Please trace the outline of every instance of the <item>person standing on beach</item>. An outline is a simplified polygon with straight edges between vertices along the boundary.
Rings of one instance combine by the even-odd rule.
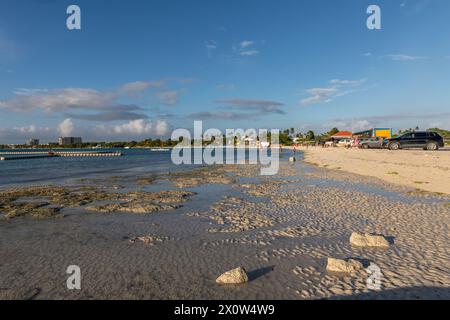
[[[354,140],[353,147],[359,147],[359,138],[357,135]]]

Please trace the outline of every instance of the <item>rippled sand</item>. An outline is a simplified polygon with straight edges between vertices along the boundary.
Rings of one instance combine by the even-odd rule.
[[[302,162],[294,164],[283,162],[279,174],[274,177],[261,177],[257,166],[224,166],[177,174],[146,177],[117,177],[91,183],[85,180],[74,198],[69,197],[72,189],[60,189],[66,192],[62,197],[56,189],[40,193],[35,201],[46,201],[59,207],[58,219],[52,215],[38,219],[26,215],[4,216],[0,221],[0,299],[298,299],[341,298],[450,299],[450,242],[449,235],[450,209],[448,196],[417,192],[413,189],[391,185],[381,180],[310,166]],[[360,260],[364,266],[375,264],[381,269],[381,292],[368,289],[366,282],[369,275],[365,269],[347,275],[326,273],[327,257]],[[133,203],[142,196],[153,205],[163,206],[165,210],[140,213],[109,210],[105,213],[93,212],[87,209],[118,202]],[[353,231],[383,234],[393,243],[388,249],[353,248],[348,240]],[[241,265],[249,272],[249,283],[237,286],[220,286],[214,282],[219,274]],[[69,291],[66,287],[66,268],[70,265],[79,265],[82,273],[82,290]],[[2,205],[10,209],[11,203],[2,198]],[[16,190],[18,198],[26,196],[26,192]],[[91,192],[93,199],[78,195]]]

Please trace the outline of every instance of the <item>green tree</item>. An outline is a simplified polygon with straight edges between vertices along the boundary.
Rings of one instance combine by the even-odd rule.
[[[139,143],[135,141],[131,141],[125,144],[127,145],[125,146],[133,148],[134,147]]]
[[[307,132],[306,135],[306,140],[313,140],[315,139],[315,135],[313,131],[311,130]]]
[[[437,133],[443,137],[443,138],[450,139],[450,131],[448,130],[446,130],[438,128],[431,128],[427,130],[432,131]]]
[[[331,129],[327,134],[330,136],[332,136],[338,133],[339,131],[339,129],[335,127]]]
[[[293,141],[289,134],[285,132],[287,131],[285,130],[284,132],[280,133],[279,138],[279,143],[282,145],[292,145]],[[288,130],[287,130],[288,132],[290,131]]]

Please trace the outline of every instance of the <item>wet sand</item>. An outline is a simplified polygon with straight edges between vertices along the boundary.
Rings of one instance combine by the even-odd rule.
[[[384,180],[312,166],[300,161],[294,164],[283,161],[278,175],[271,177],[260,176],[257,166],[227,166],[211,167],[173,174],[111,177],[106,179],[83,179],[78,185],[55,187],[1,190],[0,218],[0,299],[321,299],[450,299],[450,250],[449,228],[450,216],[449,197],[388,183]],[[326,272],[327,257],[359,260],[363,265],[376,264],[381,270],[381,291],[368,289],[366,282],[369,276],[365,268],[345,275]],[[386,249],[353,247],[348,240],[353,232],[383,234],[392,244]],[[215,279],[224,271],[243,266],[248,272],[250,281],[244,285],[226,286],[216,284]],[[65,269],[70,265],[80,265],[82,276],[81,290],[67,290]],[[59,208],[48,215],[27,215],[23,205],[24,201],[35,203],[37,209]],[[142,197],[149,207],[133,209]]]

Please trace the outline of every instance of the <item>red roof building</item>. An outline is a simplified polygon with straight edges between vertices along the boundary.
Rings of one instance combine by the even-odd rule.
[[[335,134],[336,135],[331,136],[331,138],[336,139],[347,139],[352,138],[353,135],[352,132],[346,131],[341,131]]]

